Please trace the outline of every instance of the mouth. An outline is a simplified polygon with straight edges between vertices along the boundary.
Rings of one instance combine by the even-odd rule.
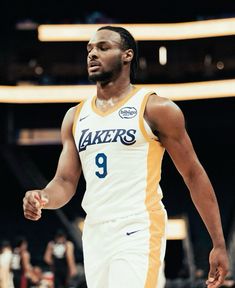
[[[88,68],[89,72],[93,72],[97,71],[100,67],[99,65],[90,66],[89,64]]]
[[[96,61],[90,61],[88,65],[88,67],[89,71],[93,72],[94,71],[98,69],[99,69],[100,65],[101,64]]]

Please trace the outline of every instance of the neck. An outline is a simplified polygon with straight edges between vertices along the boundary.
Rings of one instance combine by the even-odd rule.
[[[132,90],[132,85],[131,85],[129,77],[122,77],[122,76],[112,81],[105,83],[97,82],[97,98],[105,100],[114,99],[118,100],[119,99],[123,97],[127,94]]]
[[[119,85],[111,84],[105,87],[99,87],[97,84],[97,93],[96,104],[97,108],[98,108],[104,112],[105,112],[116,105],[119,102],[127,96],[134,88],[130,83],[126,83],[126,85],[119,86]]]

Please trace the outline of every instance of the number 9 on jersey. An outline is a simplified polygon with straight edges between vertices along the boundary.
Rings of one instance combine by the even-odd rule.
[[[95,172],[96,176],[100,178],[105,178],[107,175],[107,156],[103,153],[98,153],[95,158],[95,162],[96,166],[100,169],[99,170]]]

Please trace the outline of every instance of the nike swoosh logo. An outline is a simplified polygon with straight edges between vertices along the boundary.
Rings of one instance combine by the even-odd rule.
[[[88,117],[90,116],[88,115],[82,118],[81,117],[79,121],[82,121]]]
[[[137,231],[126,232],[126,234],[127,236],[131,235],[140,231],[141,230],[135,230]]]

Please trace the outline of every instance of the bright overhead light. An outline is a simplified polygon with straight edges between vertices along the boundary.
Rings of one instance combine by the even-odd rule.
[[[60,85],[56,86],[33,86],[35,85],[30,86],[0,86],[0,103],[76,103],[81,101],[96,93],[96,85],[68,85],[64,86]],[[134,86],[150,89],[155,92],[160,96],[175,100],[213,99],[212,98],[232,97],[235,97],[235,82],[234,78],[229,80],[223,80],[187,83],[169,84],[144,84]]]
[[[179,218],[180,219],[168,219],[167,228],[167,239],[170,240],[184,240],[187,236],[187,227],[186,220],[182,218],[183,219]]]
[[[231,35],[235,35],[235,18],[226,18],[224,19],[219,19],[198,21],[177,23],[145,24],[110,24],[113,26],[121,26],[127,29],[132,33],[136,40],[174,40],[191,39],[226,36]],[[98,28],[106,24],[60,24],[56,25],[39,25],[38,30],[38,37],[40,41],[88,41]]]
[[[167,64],[167,51],[166,47],[162,46],[159,48],[159,63],[164,66],[165,65]]]

